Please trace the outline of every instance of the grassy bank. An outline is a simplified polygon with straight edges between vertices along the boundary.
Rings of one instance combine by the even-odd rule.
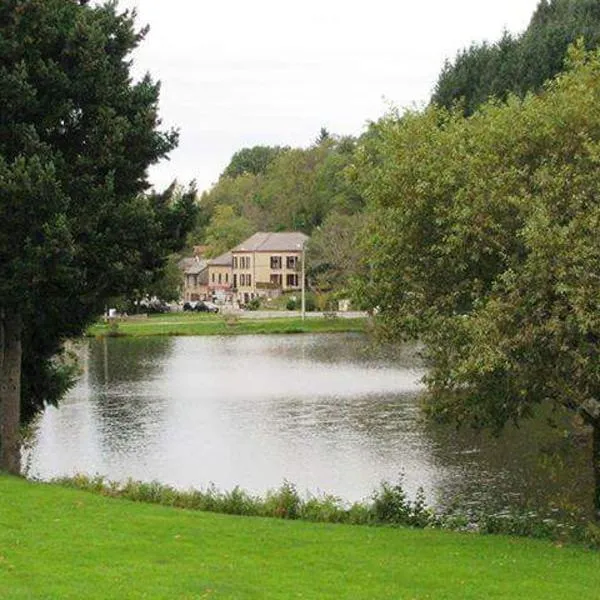
[[[136,336],[173,335],[232,335],[255,334],[310,333],[347,332],[364,331],[366,320],[362,318],[308,318],[304,320],[297,317],[287,317],[271,319],[265,318],[244,318],[192,313],[177,313],[173,314],[150,316],[144,319],[132,319],[118,320],[111,323],[97,323],[88,329],[87,335],[94,337],[112,335]]]
[[[0,598],[21,599],[117,598],[358,599],[560,599],[597,597],[600,580],[600,554],[575,547],[561,547],[533,540],[451,533],[443,531],[319,524],[273,519],[236,517],[175,509],[111,499],[75,490],[0,476]]]

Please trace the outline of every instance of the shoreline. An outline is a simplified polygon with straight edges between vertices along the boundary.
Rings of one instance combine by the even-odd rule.
[[[86,330],[85,337],[131,337],[156,336],[217,335],[251,335],[274,334],[328,333],[367,332],[372,322],[368,317],[360,313],[343,314],[307,313],[305,320],[296,314],[292,315],[283,312],[276,315],[271,310],[266,314],[257,312],[213,314],[183,313],[171,313],[156,315],[123,317],[95,323]]]

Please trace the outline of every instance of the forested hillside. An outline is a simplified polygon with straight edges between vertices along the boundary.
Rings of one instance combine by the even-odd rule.
[[[529,91],[538,92],[544,82],[563,70],[565,54],[568,46],[582,36],[587,49],[596,48],[600,40],[600,2],[596,0],[541,0],[526,31],[519,35],[513,36],[507,32],[500,40],[494,43],[485,42],[474,44],[458,53],[455,59],[446,63],[438,79],[432,99],[434,103],[448,108],[458,101],[463,101],[464,115],[470,115],[491,96],[504,100],[510,92],[522,97]]]
[[[323,127],[313,144],[306,148],[257,146],[237,151],[215,185],[201,196],[199,219],[190,243],[208,245],[208,255],[217,256],[257,231],[299,230],[311,235],[307,264],[311,285],[318,290],[348,292],[352,279],[367,269],[360,261],[359,243],[367,220],[367,198],[357,184],[367,156],[371,163],[388,161],[387,150],[380,142],[382,125],[388,122],[389,115],[369,126],[359,138],[331,134]],[[460,52],[454,60],[443,66],[431,102],[450,109],[457,101],[462,101],[461,114],[469,116],[492,95],[504,101],[510,92],[522,97],[529,91],[539,91],[543,84],[562,70],[568,45],[583,35],[586,48],[597,46],[600,39],[600,1],[592,0],[541,0],[526,31],[516,37],[506,33],[498,42],[482,42]],[[405,159],[401,155],[393,157],[399,169]],[[406,117],[398,114],[393,117],[399,121]]]

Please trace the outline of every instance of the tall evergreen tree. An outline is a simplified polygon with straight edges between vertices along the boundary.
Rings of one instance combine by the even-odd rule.
[[[19,472],[19,426],[21,419],[31,417],[44,403],[55,401],[68,383],[52,359],[66,337],[76,335],[101,312],[107,297],[129,291],[166,259],[165,244],[156,242],[174,234],[175,238],[166,245],[172,249],[185,238],[186,217],[181,228],[176,221],[194,210],[189,197],[173,202],[147,194],[147,167],[165,156],[177,143],[177,132],[159,130],[158,104],[159,86],[147,75],[135,84],[132,80],[130,54],[144,38],[146,30],[135,30],[134,13],[119,13],[115,2],[94,6],[75,0],[5,0],[0,6],[0,207],[0,225],[0,470]]]
[[[471,114],[492,96],[503,101],[510,92],[523,97],[527,92],[538,92],[544,83],[562,70],[567,48],[581,36],[589,50],[600,44],[600,4],[595,0],[541,0],[534,13],[526,32],[514,38],[507,33],[496,43],[473,44],[470,48],[459,52],[454,61],[446,63],[438,79],[431,101],[447,108],[461,101],[465,115]]]

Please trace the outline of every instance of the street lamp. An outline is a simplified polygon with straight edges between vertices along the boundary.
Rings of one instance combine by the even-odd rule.
[[[301,272],[301,319],[305,321],[305,307],[306,309],[305,302],[305,243],[302,243]]]
[[[298,243],[297,246],[301,251],[301,319],[305,320],[306,305],[305,304],[305,241],[301,242],[303,243]]]

